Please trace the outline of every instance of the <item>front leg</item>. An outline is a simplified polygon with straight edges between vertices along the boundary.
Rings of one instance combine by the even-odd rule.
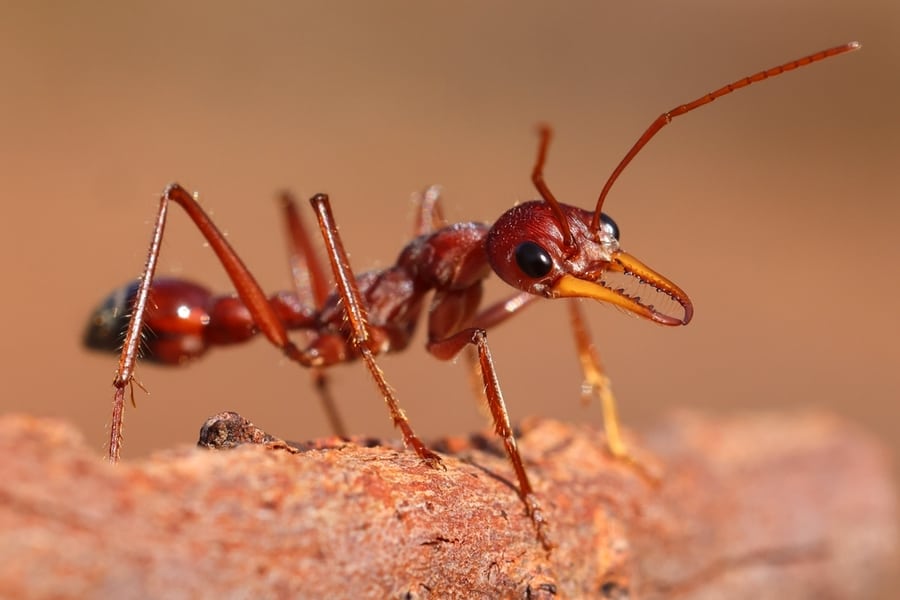
[[[627,461],[631,460],[627,447],[622,439],[615,399],[612,392],[610,379],[606,374],[599,357],[596,347],[591,339],[578,299],[572,299],[567,302],[569,310],[569,316],[580,364],[585,378],[582,388],[583,400],[587,403],[593,395],[600,400],[608,449],[613,456]]]
[[[448,360],[454,357],[467,346],[472,345],[476,348],[488,406],[493,420],[495,433],[501,438],[505,451],[516,474],[519,495],[525,505],[527,513],[533,522],[540,542],[549,551],[553,546],[547,531],[547,523],[532,487],[519,452],[499,383],[496,371],[487,341],[486,332],[478,328],[468,328],[443,339],[428,341],[427,348],[431,354],[443,360]]]
[[[583,391],[583,398],[586,402],[594,395],[600,400],[608,448],[611,454],[617,458],[632,462],[627,447],[622,438],[616,404],[611,388],[611,382],[604,369],[595,345],[592,340],[578,299],[570,299],[567,303],[569,311],[570,323],[582,372],[584,376]],[[473,326],[489,329],[505,321],[540,298],[527,292],[521,292],[480,311],[473,319]]]

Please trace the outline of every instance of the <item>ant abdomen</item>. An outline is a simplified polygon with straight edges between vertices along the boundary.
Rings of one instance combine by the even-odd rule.
[[[183,364],[204,354],[210,346],[245,342],[257,333],[251,314],[238,297],[231,295],[215,296],[205,287],[189,281],[172,278],[163,278],[153,281],[146,313],[146,326],[141,346],[143,358],[167,365]],[[124,286],[112,294],[94,311],[85,333],[85,345],[96,350],[115,352],[120,350],[138,285],[134,283]]]

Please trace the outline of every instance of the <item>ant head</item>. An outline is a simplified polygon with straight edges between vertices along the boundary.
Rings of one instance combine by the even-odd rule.
[[[499,277],[515,288],[547,298],[574,297],[589,298],[606,302],[642,317],[664,325],[680,325],[689,323],[693,312],[690,300],[679,287],[619,248],[619,227],[605,213],[601,216],[599,230],[591,230],[592,212],[566,205],[559,205],[568,227],[562,226],[555,210],[546,201],[532,201],[515,206],[498,219],[487,234],[486,247],[490,264]],[[572,243],[566,246],[565,229],[571,233]]]
[[[543,200],[520,205],[505,213],[490,230],[486,243],[490,263],[501,278],[516,288],[545,297],[586,297],[608,302],[642,317],[667,325],[687,324],[692,316],[692,305],[686,294],[673,283],[619,248],[618,230],[609,218],[600,211],[613,184],[631,161],[654,136],[674,119],[746,86],[821,60],[861,48],[859,42],[850,42],[803,57],[738,80],[662,114],[653,121],[611,173],[600,193],[593,213],[558,203],[544,180],[543,171],[552,132],[547,124],[537,127],[540,138],[537,158],[532,173],[532,180]]]
[[[604,193],[594,212],[559,203],[550,191],[543,178],[543,167],[551,134],[549,128],[542,127],[538,156],[532,178],[543,199],[515,206],[500,217],[487,233],[486,248],[490,264],[499,277],[515,288],[547,298],[572,297],[589,298],[606,302],[649,320],[666,325],[683,325],[690,321],[693,311],[690,299],[679,287],[620,248],[620,231],[615,222],[600,210]]]

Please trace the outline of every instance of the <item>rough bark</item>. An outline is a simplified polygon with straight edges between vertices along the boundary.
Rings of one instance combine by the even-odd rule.
[[[631,441],[642,469],[610,458],[595,428],[532,420],[522,428],[520,446],[557,545],[549,554],[541,547],[512,485],[511,469],[490,437],[446,440],[435,446],[449,453],[444,471],[428,469],[414,455],[395,446],[332,440],[292,447],[234,418],[207,427],[206,437],[222,447],[239,437],[253,443],[223,453],[185,448],[115,467],[102,462],[66,424],[27,417],[0,418],[0,597],[59,598],[620,598],[866,598],[896,547],[895,498],[884,449],[850,424],[825,414],[766,415],[714,418],[683,414]]]

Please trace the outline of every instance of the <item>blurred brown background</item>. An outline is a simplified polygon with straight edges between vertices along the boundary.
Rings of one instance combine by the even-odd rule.
[[[718,411],[824,407],[847,415],[900,451],[900,354],[898,206],[900,138],[900,5],[891,0],[853,2],[655,2],[638,4],[589,2],[337,3],[28,3],[0,6],[0,167],[5,213],[0,229],[4,330],[0,343],[4,410],[56,416],[77,423],[101,456],[116,357],[88,353],[79,346],[88,311],[113,288],[138,276],[143,264],[159,191],[172,180],[195,190],[268,290],[290,286],[275,192],[286,185],[303,197],[327,190],[356,269],[390,265],[412,230],[411,191],[441,182],[450,219],[491,221],[512,204],[536,196],[528,179],[536,148],[535,123],[547,120],[557,131],[546,174],[562,201],[591,207],[609,171],[656,114],[741,76],[855,38],[864,49],[750,88],[676,121],[628,168],[605,206],[623,229],[623,246],[683,286],[695,302],[696,318],[687,329],[663,329],[590,304],[591,325],[614,381],[625,423],[637,427],[676,406]],[[260,339],[244,347],[214,352],[190,368],[171,370],[143,365],[138,374],[152,394],[127,413],[125,457],[172,445],[192,443],[206,415],[235,409],[276,434],[299,440],[329,433],[306,376]],[[578,403],[580,377],[563,307],[547,302],[491,333],[491,343],[513,419],[533,414],[599,422],[599,409]],[[421,334],[408,352],[382,361],[415,427],[426,438],[476,429],[484,424],[469,395],[464,365],[440,363],[423,352]],[[231,289],[223,271],[180,210],[173,210],[164,247],[160,273],[189,276],[222,291]],[[333,370],[335,392],[354,433],[394,435],[382,402],[359,364]],[[491,297],[505,293],[501,284],[491,282]]]

